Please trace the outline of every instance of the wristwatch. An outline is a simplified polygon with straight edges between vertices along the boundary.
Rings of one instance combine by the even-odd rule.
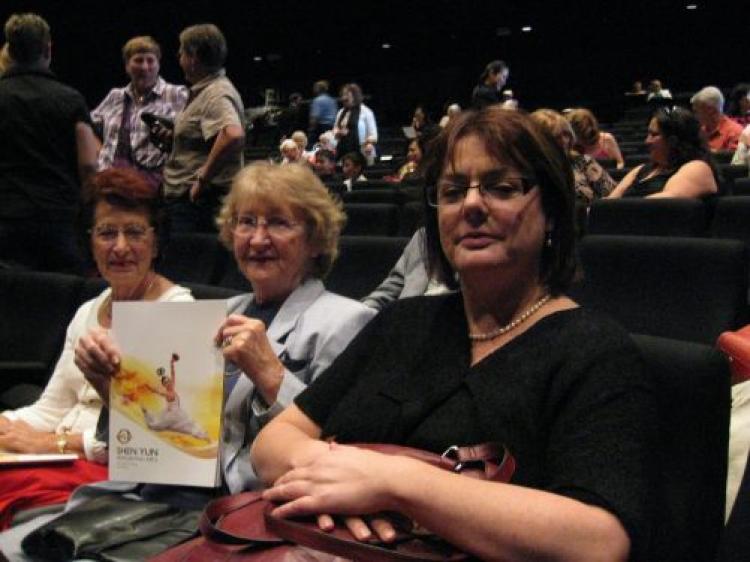
[[[67,433],[62,433],[57,436],[56,444],[59,454],[65,454],[68,443],[67,437]]]

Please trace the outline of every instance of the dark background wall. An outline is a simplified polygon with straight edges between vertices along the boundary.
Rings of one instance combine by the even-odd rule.
[[[277,88],[285,98],[294,90],[309,95],[311,82],[325,76],[337,87],[350,79],[361,83],[381,121],[396,123],[407,122],[416,103],[426,103],[437,117],[448,100],[466,105],[470,92],[486,61],[502,57],[512,66],[509,84],[525,107],[587,105],[611,114],[634,79],[660,78],[673,92],[696,89],[711,82],[727,89],[737,82],[750,80],[750,15],[741,2],[698,2],[695,10],[685,9],[690,2],[672,0],[547,2],[539,0],[488,1],[474,0],[371,0],[367,2],[235,0],[142,1],[98,0],[1,1],[0,17],[3,21],[15,11],[37,11],[49,21],[54,36],[53,67],[59,76],[82,91],[92,106],[99,102],[110,87],[126,83],[119,48],[131,35],[152,34],[163,46],[162,73],[168,81],[182,82],[182,75],[176,60],[179,30],[190,24],[209,21],[217,24],[227,35],[230,51],[227,69],[248,106],[261,104],[264,88]],[[533,27],[530,33],[520,31],[526,25]]]

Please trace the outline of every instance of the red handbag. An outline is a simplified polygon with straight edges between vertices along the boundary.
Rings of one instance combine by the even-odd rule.
[[[274,505],[262,499],[261,492],[247,492],[217,499],[207,505],[200,522],[200,536],[151,558],[151,562],[332,562],[340,559],[367,562],[428,561],[437,562],[457,562],[468,559],[468,555],[436,536],[419,529],[399,527],[396,540],[391,543],[357,541],[346,528],[338,527],[332,531],[321,531],[315,518],[281,519],[269,515]],[[355,445],[360,447],[388,454],[408,456],[441,468],[476,478],[507,483],[515,472],[515,460],[505,447],[492,443],[468,447],[451,447],[442,456],[422,450],[392,445]]]

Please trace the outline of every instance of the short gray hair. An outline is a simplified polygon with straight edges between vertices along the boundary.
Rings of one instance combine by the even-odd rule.
[[[201,64],[211,71],[216,71],[223,67],[227,56],[227,45],[225,37],[219,28],[215,24],[198,24],[186,28],[181,32],[179,37],[181,49],[191,56],[195,56]]]
[[[701,103],[716,108],[721,113],[723,113],[724,103],[724,97],[720,89],[714,86],[708,86],[703,88],[691,97],[690,104]]]

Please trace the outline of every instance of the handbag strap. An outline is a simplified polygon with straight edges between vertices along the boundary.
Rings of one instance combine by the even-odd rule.
[[[251,535],[238,535],[220,528],[222,518],[240,509],[257,504],[258,509],[256,518],[251,517],[250,522],[254,519],[256,524],[262,522],[263,507],[269,503],[262,499],[262,492],[246,492],[241,494],[226,496],[212,500],[203,511],[199,524],[199,528],[203,536],[217,543],[232,545],[255,546],[263,548],[285,544],[286,540],[267,532],[257,531]]]

